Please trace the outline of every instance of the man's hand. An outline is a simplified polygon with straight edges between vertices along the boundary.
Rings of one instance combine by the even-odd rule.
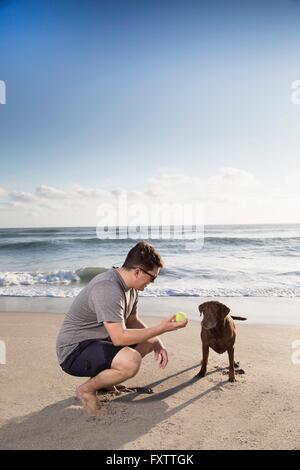
[[[153,345],[154,357],[156,361],[159,360],[159,367],[161,368],[165,368],[168,363],[168,355],[167,351],[164,347],[162,343],[158,338]]]
[[[173,331],[178,329],[183,328],[187,325],[188,321],[187,319],[177,322],[176,319],[176,315],[173,315],[168,318],[169,319],[163,320],[160,324],[160,325],[163,331],[161,332],[168,332]]]

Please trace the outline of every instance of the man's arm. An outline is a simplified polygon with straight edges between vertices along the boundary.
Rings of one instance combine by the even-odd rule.
[[[126,327],[130,329],[137,329],[146,328],[148,327],[139,317],[137,313],[136,314],[132,314],[127,318],[126,323]],[[154,351],[159,350],[164,348],[164,346],[160,338],[158,337],[153,337],[155,338],[151,338],[151,343],[152,343],[157,345],[154,347]]]
[[[162,341],[160,337],[156,336],[148,340],[148,343],[152,343],[152,346],[154,354],[155,360],[158,360],[161,368],[165,368],[168,363],[168,354]],[[147,325],[139,318],[138,314],[131,314],[128,318],[126,322],[126,326],[130,328],[147,328]]]
[[[136,328],[147,328],[147,325],[139,318],[138,314],[130,314],[126,321],[126,327],[131,329]]]
[[[160,322],[159,324],[152,327],[148,327],[141,324],[141,320],[135,320],[140,322],[138,328],[127,328],[124,321],[122,322],[114,323],[107,321],[104,322],[104,325],[112,341],[115,346],[129,346],[133,344],[137,344],[146,341],[159,335],[169,331],[173,331],[185,327],[187,324],[187,320],[180,322],[175,322],[175,315],[173,315],[167,319]]]

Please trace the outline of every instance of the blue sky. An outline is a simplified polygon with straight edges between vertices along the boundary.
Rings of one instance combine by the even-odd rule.
[[[0,0],[0,79],[5,81],[7,90],[6,104],[0,106],[0,152],[1,158],[0,191],[1,226],[22,224],[37,225],[64,224],[65,214],[58,220],[54,205],[41,215],[40,187],[44,188],[43,197],[59,202],[59,190],[74,195],[74,187],[112,191],[116,188],[142,191],[154,184],[163,188],[168,175],[178,175],[182,182],[194,177],[219,198],[224,195],[223,206],[215,207],[209,223],[298,222],[290,202],[298,199],[300,105],[291,104],[291,83],[300,78],[300,2],[295,0],[273,1],[166,1],[26,0]],[[233,175],[238,179],[245,177],[248,202],[250,196],[252,207],[244,205],[238,214],[232,203],[240,197],[235,185],[225,194],[213,188],[214,181],[232,181]],[[92,211],[83,223],[94,225]],[[266,196],[271,200],[265,208],[260,207]],[[81,225],[74,215],[69,224]],[[281,201],[279,206],[270,204],[276,197]],[[224,215],[224,205],[228,204],[228,219]],[[253,182],[251,197],[249,191],[249,180]]]

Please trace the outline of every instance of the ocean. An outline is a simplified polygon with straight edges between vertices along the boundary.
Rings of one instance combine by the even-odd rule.
[[[282,297],[288,298],[300,297],[300,224],[250,225],[204,226],[203,239],[175,239],[155,238],[149,240],[162,255],[165,265],[155,283],[148,286],[140,296],[165,297],[181,296],[196,297]],[[19,297],[54,297],[61,298],[74,297],[94,275],[113,266],[121,266],[130,248],[140,240],[123,238],[117,239],[98,239],[95,227],[53,228],[0,229],[0,296]],[[139,239],[147,239],[147,232],[142,228]]]

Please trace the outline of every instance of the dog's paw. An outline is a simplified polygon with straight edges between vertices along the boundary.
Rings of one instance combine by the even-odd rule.
[[[234,383],[232,382],[236,382],[236,380],[234,376],[230,376],[229,378],[229,382]]]
[[[201,378],[203,378],[206,374],[206,370],[200,370],[198,374],[197,373],[196,377]]]

